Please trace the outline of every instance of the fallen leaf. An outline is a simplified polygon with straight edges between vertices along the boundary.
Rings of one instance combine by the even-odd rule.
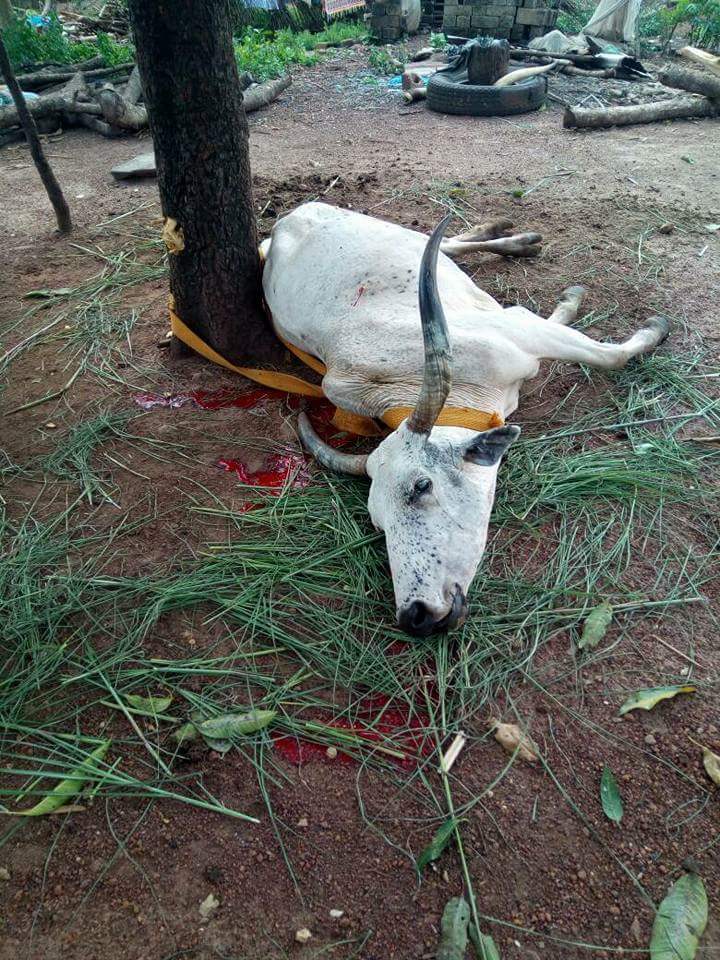
[[[691,693],[696,691],[696,687],[692,685],[670,685],[661,687],[642,689],[632,694],[620,707],[619,714],[623,715],[635,709],[651,710],[661,701],[673,698],[681,693]]]
[[[612,771],[609,766],[605,765],[601,779],[600,790],[601,801],[604,813],[611,820],[617,823],[621,821],[623,814],[623,805],[618,786]]]
[[[5,867],[0,867],[0,881],[10,881],[11,877],[9,870]]]
[[[132,708],[152,715],[161,713],[167,710],[171,704],[173,700],[172,696],[158,696],[144,697],[133,694],[126,694],[124,698],[127,704]]]
[[[508,753],[514,753],[516,749],[520,757],[529,762],[537,762],[537,754],[532,742],[522,730],[517,725],[494,722],[494,732],[495,738],[503,747]]]
[[[276,716],[276,710],[252,710],[244,713],[231,713],[204,720],[197,724],[199,731],[203,737],[218,740],[227,740],[239,735],[248,735],[256,732],[268,726]]]
[[[710,232],[715,232],[720,231],[720,224],[714,223],[704,225],[705,229]]]
[[[74,292],[74,288],[65,287],[65,288],[48,289],[48,288],[36,289],[29,291],[24,295],[23,299],[42,298],[47,298],[64,296],[68,296]]]
[[[577,645],[578,649],[594,649],[604,637],[608,627],[612,620],[613,608],[608,602],[604,602],[592,609],[586,618],[581,637]]]
[[[81,792],[85,785],[91,773],[95,771],[99,762],[103,759],[112,741],[106,740],[82,761],[69,777],[57,783],[53,790],[34,806],[28,810],[20,811],[14,811],[4,810],[3,813],[16,816],[42,816],[57,812],[61,808],[65,806],[67,801]]]
[[[199,735],[196,725],[191,722],[187,722],[173,732],[172,737],[179,744],[192,741],[197,739]]]
[[[297,930],[295,934],[295,938],[296,942],[303,944],[307,943],[312,937],[311,931],[307,928],[302,928]]]
[[[710,778],[716,785],[720,786],[720,756],[712,751],[706,746],[690,738],[691,742],[702,749],[703,753],[703,765],[706,772]]]
[[[427,865],[439,858],[453,836],[456,826],[460,821],[454,818],[451,818],[439,827],[429,844],[423,850],[417,859],[416,864],[416,870],[420,876]]]
[[[468,925],[470,918],[470,908],[463,897],[455,897],[448,901],[443,912],[441,920],[441,932],[439,944],[436,954],[436,960],[463,960],[466,951],[468,939]]]
[[[708,916],[708,904],[706,892],[701,878],[693,873],[685,873],[673,886],[658,908],[653,925],[650,946],[650,960],[693,960],[706,925]]]
[[[211,892],[200,905],[199,908],[199,912],[202,920],[207,921],[220,904],[218,899]]]
[[[469,936],[476,954],[477,960],[501,960],[500,954],[497,946],[491,935],[481,933],[478,935],[473,924],[469,925]]]
[[[680,159],[689,164],[694,164],[695,160],[691,157],[687,155],[684,155],[680,157]]]

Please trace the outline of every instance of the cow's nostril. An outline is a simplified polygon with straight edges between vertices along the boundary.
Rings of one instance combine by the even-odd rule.
[[[412,635],[422,637],[429,636],[433,631],[436,626],[436,621],[432,612],[425,604],[420,601],[415,601],[402,610],[399,615],[399,624],[403,630]]]

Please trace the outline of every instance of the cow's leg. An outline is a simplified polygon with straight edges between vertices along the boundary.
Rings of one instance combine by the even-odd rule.
[[[499,237],[486,240],[462,240],[458,238],[450,238],[442,241],[440,249],[445,254],[452,257],[472,252],[483,252],[496,254],[500,256],[523,257],[534,257],[540,253],[542,236],[536,233],[525,233]]]
[[[581,303],[586,291],[582,286],[573,286],[568,288],[564,291],[558,304],[553,312],[548,319],[559,324],[564,325],[572,323],[577,317]]]
[[[576,330],[558,325],[548,326],[544,329],[541,337],[533,344],[534,350],[539,359],[557,360],[584,364],[601,369],[614,369],[623,367],[632,358],[649,352],[666,338],[670,328],[668,320],[663,317],[656,316],[649,319],[647,325],[639,330],[627,340],[619,344],[598,342]]]

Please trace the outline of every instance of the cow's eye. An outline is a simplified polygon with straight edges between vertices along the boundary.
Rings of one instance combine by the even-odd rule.
[[[415,483],[413,489],[413,497],[417,499],[431,491],[433,486],[432,481],[429,477],[420,477]]]

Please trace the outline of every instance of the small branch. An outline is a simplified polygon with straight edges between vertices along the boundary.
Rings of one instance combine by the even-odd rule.
[[[70,211],[58,182],[45,156],[34,119],[28,108],[22,91],[15,76],[2,36],[0,34],[0,67],[15,104],[19,119],[27,140],[33,160],[55,212],[59,231],[63,234],[70,232],[72,225]]]

